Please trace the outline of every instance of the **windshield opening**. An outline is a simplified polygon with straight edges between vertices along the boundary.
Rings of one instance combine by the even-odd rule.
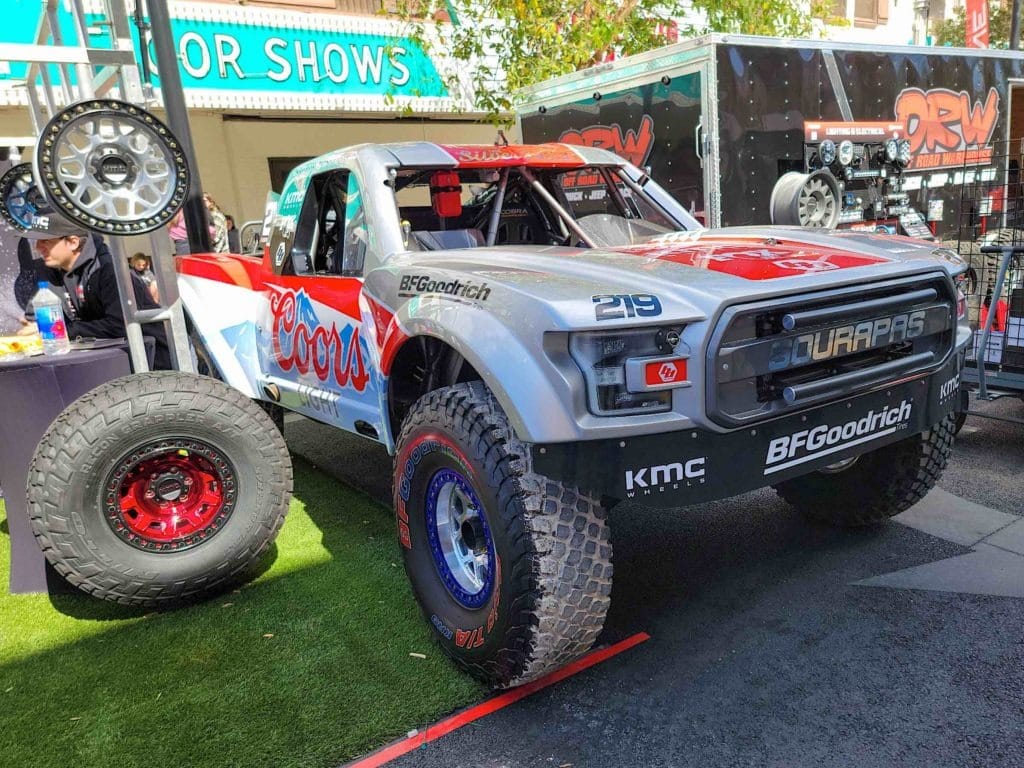
[[[640,244],[667,233],[701,228],[680,205],[649,196],[646,190],[616,167],[589,167],[573,170],[513,167],[509,168],[422,168],[397,170],[394,182],[396,204],[410,250],[444,250],[492,245],[548,245],[586,247],[616,247]]]

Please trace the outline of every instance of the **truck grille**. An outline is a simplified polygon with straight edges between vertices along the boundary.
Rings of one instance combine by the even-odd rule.
[[[722,314],[708,349],[708,417],[724,426],[739,426],[841,398],[910,378],[940,366],[953,347],[956,324],[954,288],[945,276],[938,275],[906,281],[894,281],[731,307]]]

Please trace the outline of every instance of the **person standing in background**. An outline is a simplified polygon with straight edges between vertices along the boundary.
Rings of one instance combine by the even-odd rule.
[[[242,254],[240,239],[240,231],[236,228],[233,216],[229,214],[225,214],[227,229],[228,245],[230,253],[238,254]]]
[[[183,209],[179,209],[167,225],[168,233],[173,245],[173,251],[175,255],[185,255],[190,253],[190,248]]]
[[[129,264],[137,276],[141,279],[148,289],[154,301],[159,303],[159,296],[155,276],[151,269],[151,259],[146,253],[138,252],[133,255],[129,260]]]
[[[229,253],[228,230],[225,216],[211,196],[204,193],[203,197],[208,213],[210,228],[211,252],[216,253]]]

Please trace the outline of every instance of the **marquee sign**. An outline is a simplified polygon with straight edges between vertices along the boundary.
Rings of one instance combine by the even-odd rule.
[[[171,26],[179,58],[182,83],[189,106],[210,108],[336,110],[359,111],[392,109],[405,103],[417,111],[446,111],[468,107],[449,94],[436,62],[418,44],[404,36],[401,23],[376,18],[187,2],[170,2]],[[13,25],[4,36],[13,42],[32,42],[38,17],[38,1],[10,0],[17,6]],[[111,47],[100,15],[95,13],[89,23],[94,46]],[[68,40],[75,40],[71,17],[60,4],[59,17]],[[25,66],[12,63],[0,78],[14,80],[25,77]],[[159,74],[151,45],[149,55],[155,86],[159,88]],[[140,46],[136,27],[132,26],[133,43],[138,56]]]

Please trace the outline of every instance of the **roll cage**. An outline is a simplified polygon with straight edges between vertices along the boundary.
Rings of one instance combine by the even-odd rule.
[[[540,168],[524,166],[489,168],[395,168],[392,182],[405,242],[410,251],[518,244],[605,247],[632,244],[636,238],[671,231],[699,229],[700,225],[683,208],[666,196],[649,195],[645,187],[652,184],[647,177],[626,166],[594,165],[568,168]],[[438,202],[441,195],[453,196],[453,186],[439,187],[432,182],[441,175],[457,177],[458,205],[449,200]]]

